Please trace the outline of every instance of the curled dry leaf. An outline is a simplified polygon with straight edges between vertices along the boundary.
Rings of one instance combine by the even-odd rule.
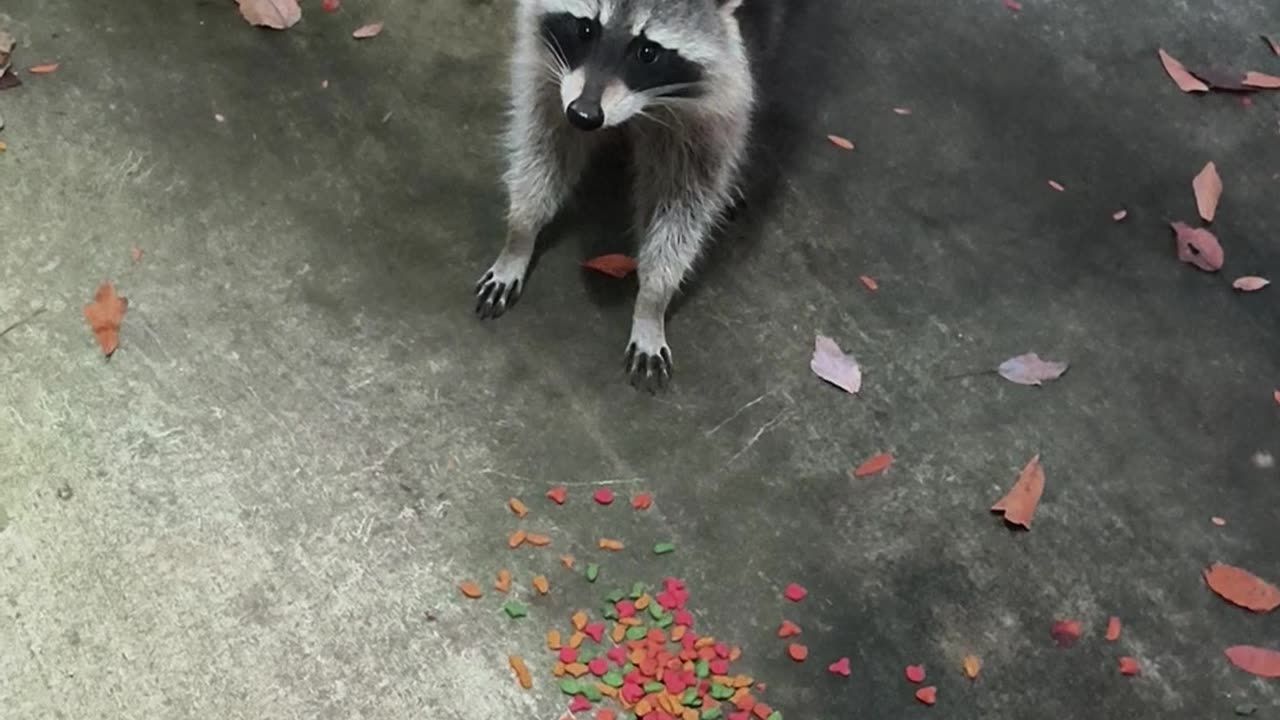
[[[1234,289],[1245,292],[1253,292],[1262,289],[1271,283],[1268,279],[1257,276],[1242,276],[1233,281],[1232,285]]]
[[[1059,378],[1066,372],[1069,366],[1068,362],[1047,361],[1042,359],[1035,353],[1028,353],[1005,360],[997,368],[997,373],[1005,379],[1018,384],[1039,386],[1044,382]]]
[[[1003,513],[1006,523],[1030,530],[1032,519],[1044,490],[1045,476],[1038,454],[1035,454],[1023,469],[1009,493],[992,506],[991,511]]]
[[[1224,257],[1222,247],[1213,233],[1203,228],[1192,228],[1185,223],[1178,221],[1170,224],[1174,231],[1178,258],[1182,262],[1190,264],[1206,272],[1215,272],[1223,267]]]
[[[894,459],[891,453],[886,452],[882,452],[870,458],[857,467],[853,472],[854,477],[863,477],[879,473],[885,470],[892,464]]]
[[[117,295],[114,284],[108,281],[101,284],[96,292],[94,302],[86,305],[83,310],[84,315],[94,334],[104,355],[110,357],[118,347],[119,331],[128,307],[128,299]]]
[[[1199,214],[1207,222],[1213,222],[1217,206],[1223,190],[1223,183],[1216,169],[1216,165],[1210,160],[1194,178],[1192,184]]]
[[[854,150],[855,144],[850,140],[841,136],[830,134],[826,137],[832,144],[839,148],[849,151]]]
[[[1225,650],[1225,653],[1232,664],[1239,668],[1256,676],[1267,678],[1280,678],[1280,653],[1274,650],[1258,647],[1241,645],[1231,647]]]
[[[252,25],[279,30],[288,29],[301,20],[302,10],[297,0],[238,0],[240,12],[244,19]]]
[[[1248,87],[1263,89],[1280,89],[1280,76],[1271,75],[1258,72],[1250,71],[1245,74],[1242,84]]]
[[[842,352],[838,345],[831,338],[818,334],[815,339],[815,347],[810,365],[811,370],[820,378],[852,394],[859,392],[862,380],[861,368],[853,357]]]
[[[1280,606],[1280,589],[1243,569],[1221,563],[1215,563],[1203,572],[1205,581],[1213,591],[1232,603],[1258,613],[1269,612]]]
[[[381,33],[384,26],[384,22],[376,22],[364,25],[356,29],[353,33],[353,38],[358,39],[366,39],[375,37]]]
[[[585,260],[581,266],[616,278],[624,278],[636,270],[637,264],[633,258],[623,254],[608,254]]]
[[[1209,86],[1193,75],[1177,60],[1162,49],[1158,49],[1158,53],[1163,66],[1167,73],[1182,91],[1187,93],[1198,92],[1209,92]]]

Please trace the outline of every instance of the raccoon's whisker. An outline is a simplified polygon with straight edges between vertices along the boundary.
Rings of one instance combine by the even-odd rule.
[[[656,87],[645,90],[643,94],[654,99],[692,99],[676,94],[688,90],[702,87],[702,82],[685,82]]]

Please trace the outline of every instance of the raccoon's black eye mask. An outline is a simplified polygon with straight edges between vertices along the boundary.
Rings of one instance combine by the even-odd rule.
[[[646,38],[643,33],[637,37],[625,32],[602,27],[597,19],[577,17],[569,13],[549,13],[542,18],[541,29],[544,41],[570,70],[584,68],[590,82],[592,76],[599,78],[617,77],[633,92],[659,90],[658,95],[668,97],[693,97],[699,94],[698,85],[705,75],[699,65],[681,56],[678,50],[667,48]]]

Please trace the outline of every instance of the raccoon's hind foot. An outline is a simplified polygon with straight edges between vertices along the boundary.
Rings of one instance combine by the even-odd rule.
[[[667,344],[663,327],[658,323],[635,321],[633,325],[625,359],[625,367],[632,386],[653,393],[665,389],[670,382],[673,370],[671,350]]]
[[[477,299],[476,312],[481,319],[496,319],[516,304],[523,292],[530,256],[510,253],[504,251],[476,284],[475,294]]]

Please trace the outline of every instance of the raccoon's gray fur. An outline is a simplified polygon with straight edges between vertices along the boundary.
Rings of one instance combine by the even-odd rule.
[[[511,63],[511,104],[506,144],[508,166],[504,178],[509,196],[508,233],[504,249],[476,286],[478,315],[495,319],[516,303],[522,292],[537,237],[565,202],[605,132],[624,132],[632,146],[634,184],[630,191],[636,226],[643,236],[638,255],[639,288],[625,363],[633,383],[651,389],[665,385],[672,371],[672,355],[664,332],[667,307],[703,248],[709,234],[734,201],[756,100],[752,69],[738,16],[740,0],[518,0],[515,45]],[[768,7],[782,0],[745,0]]]

